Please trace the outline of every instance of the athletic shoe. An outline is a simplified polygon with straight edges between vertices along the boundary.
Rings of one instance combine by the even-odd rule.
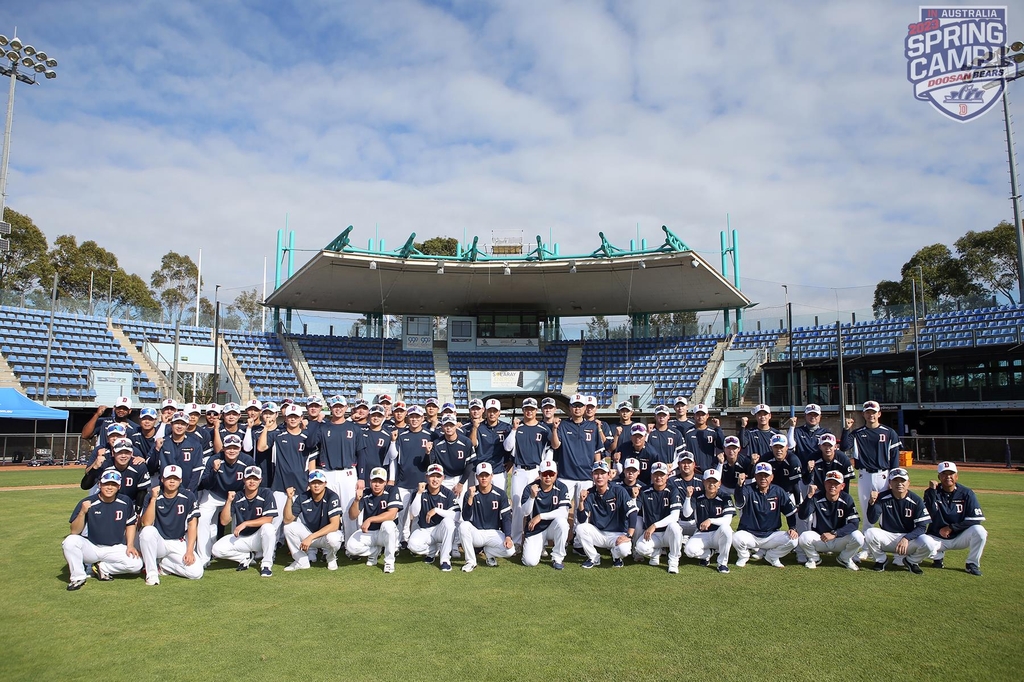
[[[450,572],[452,569],[451,564],[446,562],[444,562],[440,564],[440,570],[443,572]]]
[[[424,563],[428,564],[432,564],[434,560],[435,556],[426,555],[428,556],[424,556],[423,561]]]
[[[148,586],[158,586],[160,583],[159,577],[153,577],[151,578],[147,577],[144,583]]]
[[[553,562],[552,564],[552,568],[556,570],[563,570],[564,566],[563,563],[559,562]]]
[[[740,557],[736,560],[735,565],[736,567],[741,568],[745,566],[747,564],[748,558]]]
[[[869,553],[865,550],[861,550],[855,558],[855,561],[861,562],[867,560],[869,557]]]
[[[837,562],[841,566],[850,570],[855,571],[859,570],[858,566],[853,560],[849,560],[843,561],[837,557]]]
[[[250,562],[248,561],[244,561],[246,562],[241,562],[237,565],[236,570],[237,571],[243,571],[247,570],[250,566]]]
[[[809,560],[805,562],[804,563],[805,568],[810,569],[815,569],[818,567],[818,563],[810,560]]]
[[[653,555],[648,562],[650,566],[654,566],[655,567],[660,566],[660,555]]]
[[[885,560],[880,562],[875,561],[871,569],[877,572],[881,572],[885,570],[886,564]]]
[[[496,558],[488,557],[485,562],[487,566],[491,567],[495,567],[499,564],[498,563]]]
[[[679,571],[678,562],[674,562],[670,561],[668,565],[668,574],[678,574]]]
[[[766,559],[767,563],[771,566],[777,568],[785,568],[780,559],[776,558],[774,559]]]
[[[967,563],[965,567],[966,572],[969,574],[981,577],[982,573],[979,566],[975,564],[971,563]]]
[[[719,564],[717,568],[718,573],[727,574],[730,572],[728,565],[724,564]]]
[[[467,563],[462,567],[462,571],[468,573],[472,572],[476,567],[475,563],[469,564],[471,563]]]
[[[932,568],[939,569],[943,569],[944,567],[944,559],[935,559],[932,563]]]
[[[311,568],[310,564],[307,562],[303,562],[299,560],[295,560],[289,565],[284,568],[284,572],[289,572],[301,570],[305,570]]]
[[[759,552],[755,552],[749,557],[753,560],[756,561],[761,560],[762,556]]]
[[[580,556],[587,557],[586,553],[582,548],[573,546],[575,547],[572,548],[572,553],[578,556]]]
[[[459,559],[463,558],[461,553],[457,548],[453,548],[451,554],[451,558],[454,559]]]
[[[93,564],[92,569],[93,576],[98,580],[103,582],[114,580],[111,576],[102,570],[100,566],[100,562],[95,563],[97,564]]]
[[[919,575],[923,574],[923,569],[917,564],[913,563],[907,560],[905,563],[907,570],[916,575]]]
[[[87,580],[85,579],[78,580],[71,580],[67,586],[67,591],[74,591],[78,590],[86,584]]]
[[[384,564],[383,573],[388,574],[393,573],[395,569],[393,562],[387,562],[387,560]]]
[[[377,565],[379,556],[379,552],[374,552],[368,557],[366,561],[366,566],[373,567]]]
[[[406,541],[401,541],[399,544],[399,550],[403,551],[408,549],[408,542]]]
[[[703,558],[699,560],[699,565],[703,567],[708,567],[710,564],[710,558]]]
[[[330,571],[336,571],[338,568],[338,563],[336,559],[332,559],[327,562],[327,569]]]
[[[623,559],[619,558],[613,559],[612,564],[613,568],[620,568],[624,567],[624,563]]]
[[[271,567],[265,566],[260,569],[260,576],[269,578],[273,575]]]
[[[600,565],[600,558],[596,562],[589,559],[581,564],[581,568],[585,569],[589,569],[594,568]]]

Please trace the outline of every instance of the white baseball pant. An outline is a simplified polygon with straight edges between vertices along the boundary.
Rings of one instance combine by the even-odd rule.
[[[904,537],[905,533],[892,533],[873,526],[864,533],[864,546],[875,561],[880,563],[886,561],[886,553],[891,552],[895,554],[897,544]],[[931,551],[927,545],[922,542],[915,540],[910,542],[907,550],[906,559],[912,563],[919,564],[930,555]]]
[[[737,552],[737,561],[745,564],[748,560],[752,551],[763,552],[765,560],[770,562],[785,556],[797,547],[798,539],[790,538],[787,531],[777,531],[764,538],[758,537],[745,530],[737,530],[733,536],[733,546]]]
[[[883,492],[888,489],[888,470],[872,473],[862,470],[858,470],[857,475],[858,498],[861,512],[862,530],[866,535],[866,532],[871,526],[867,518],[867,510],[870,505],[870,494],[872,491]]]
[[[583,481],[564,479],[558,479],[567,487],[568,495],[571,502],[569,513],[571,519],[570,528],[574,528],[575,524],[575,519],[579,501],[579,496],[582,490],[590,490],[593,486],[593,481]],[[573,532],[573,546],[577,548],[582,548],[579,538]]]
[[[862,533],[856,530],[844,537],[837,537],[829,541],[822,540],[820,534],[811,530],[801,532],[798,542],[799,549],[803,554],[806,561],[820,562],[820,553],[836,553],[840,562],[848,562],[860,553],[864,546],[864,537]]]
[[[628,536],[626,532],[601,531],[587,521],[577,525],[575,531],[581,542],[582,548],[592,562],[597,563],[601,560],[597,548],[609,549],[613,559],[622,559],[630,554],[632,547],[632,541],[618,543],[619,538]]]
[[[947,539],[926,534],[919,537],[913,543],[921,543],[928,548],[931,558],[936,559],[943,559],[946,551],[951,550],[968,549],[968,554],[966,562],[980,567],[980,562],[987,539],[987,529],[980,525],[972,525],[955,537]]]
[[[327,487],[336,493],[339,497],[343,514],[342,524],[345,538],[349,536],[358,529],[358,520],[350,519],[347,512],[355,498],[358,478],[355,466],[344,469],[326,471],[327,481]]]
[[[297,520],[284,525],[284,535],[290,553],[293,559],[303,565],[308,565],[309,558],[307,552],[302,551],[300,547],[303,540],[314,532]],[[338,551],[340,551],[344,541],[342,531],[337,530],[315,539],[310,543],[309,550],[323,549],[328,562],[336,560]]]
[[[733,541],[733,531],[730,525],[724,524],[716,527],[712,526],[713,530],[703,531],[697,531],[685,542],[684,553],[691,558],[710,560],[713,552],[718,552],[718,565],[727,565],[731,546]]]
[[[550,541],[553,545],[551,553],[552,561],[556,563],[564,563],[569,530],[568,520],[564,518],[556,518],[551,520],[548,528],[541,532],[531,535],[525,535],[522,546],[522,564],[530,567],[538,565],[546,543]]]
[[[247,563],[252,553],[262,558],[261,567],[271,568],[274,561],[274,553],[276,542],[276,533],[272,523],[265,523],[257,528],[255,533],[245,536],[226,535],[215,542],[212,549],[212,557],[239,563]]]
[[[183,560],[187,549],[187,542],[183,540],[168,540],[163,538],[154,526],[145,526],[139,533],[139,542],[147,579],[158,578],[160,569],[167,573],[194,580],[202,578],[204,571],[204,565],[200,557],[196,553],[194,562],[190,565],[186,565]]]
[[[110,546],[95,545],[86,538],[80,535],[68,535],[62,543],[62,549],[70,571],[70,580],[74,581],[87,579],[85,564],[98,564],[99,571],[108,575],[139,573],[143,567],[143,562],[141,558],[128,556],[127,551],[127,545],[121,544]]]
[[[455,530],[455,517],[442,518],[440,523],[432,527],[418,528],[411,533],[408,540],[408,548],[413,554],[432,557],[439,556],[439,562],[450,564]]]
[[[513,556],[515,552],[514,548],[505,548],[505,534],[499,530],[488,529],[480,530],[468,521],[463,521],[459,527],[466,565],[476,565],[477,551],[482,549],[488,559],[499,558],[507,558]]]
[[[539,478],[539,466],[531,469],[525,469],[517,466],[513,469],[511,479],[511,489],[509,497],[512,507],[512,537],[514,544],[522,546],[523,538],[523,512],[521,507],[523,499],[523,493],[528,485]]]
[[[212,560],[212,547],[217,538],[216,533],[218,516],[227,500],[214,495],[208,489],[200,492],[199,505],[199,519],[197,529],[197,540],[195,553],[200,563],[205,566]]]
[[[656,553],[659,557],[663,548],[668,548],[668,557],[670,564],[678,564],[682,551],[682,533],[678,523],[671,523],[663,529],[654,532],[649,540],[643,537],[643,533],[638,533],[639,537],[635,543],[635,552],[645,558],[652,558]]]
[[[399,535],[399,542],[406,542],[410,539],[414,522],[414,518],[410,512],[411,503],[415,493],[414,489],[396,487],[403,507],[399,510],[396,522]],[[358,530],[358,525],[357,520],[351,520],[356,528],[356,533]],[[346,532],[346,537],[350,537],[350,533]],[[346,513],[346,522],[350,521],[349,520]]]
[[[396,521],[385,521],[380,524],[379,530],[373,531],[367,531],[357,530],[353,535],[349,537],[345,545],[347,553],[353,556],[372,557],[383,551],[385,558],[385,563],[394,563],[398,542],[398,531]]]
[[[279,543],[283,541],[283,525],[284,510],[288,504],[287,493],[281,492],[273,491],[278,514],[272,517],[272,524],[275,535],[275,543]],[[296,490],[296,498],[303,492]]]

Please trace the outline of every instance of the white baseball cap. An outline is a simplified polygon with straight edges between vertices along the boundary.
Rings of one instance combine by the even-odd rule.
[[[499,400],[491,398],[493,399],[488,399],[485,403],[485,409],[494,409],[501,410],[501,405]]]
[[[130,398],[127,396],[121,396],[116,399],[114,404],[114,408],[124,407],[130,409],[132,407]]]
[[[681,450],[679,453],[677,458],[679,462],[687,461],[695,461],[695,457],[693,453],[687,450]]]
[[[647,428],[645,424],[641,423],[634,423],[630,428],[630,435],[647,435]]]
[[[880,412],[880,406],[878,402],[874,401],[866,401],[862,407],[862,411],[871,411]]]
[[[945,472],[958,472],[958,469],[955,463],[950,461],[944,461],[939,463],[937,470],[937,473],[941,474]]]
[[[836,437],[830,433],[826,433],[819,436],[818,440],[818,444],[821,445],[828,443],[835,445],[836,443]]]
[[[478,476],[484,473],[488,474],[492,474],[493,470],[491,464],[487,462],[480,462],[476,467],[475,472],[477,476]]]
[[[775,434],[771,437],[770,442],[771,447],[779,446],[788,447],[788,439],[786,435],[779,433],[781,434]]]
[[[620,401],[616,406],[616,411],[620,411],[624,410],[633,411],[633,404],[629,401]]]
[[[805,414],[816,414],[820,415],[822,413],[820,405],[815,404],[809,404],[805,406],[804,411]]]
[[[182,422],[187,423],[190,421],[188,416],[185,412],[181,411],[177,411],[172,415],[171,420],[172,423],[177,422]]]
[[[902,468],[895,468],[890,471],[888,476],[888,480],[891,481],[900,478],[909,481],[909,474],[907,470]]]
[[[371,480],[380,480],[387,481],[388,474],[387,470],[381,467],[376,467],[371,470]]]
[[[674,404],[674,405],[678,405],[681,404],[685,406],[689,405],[688,404],[688,400],[684,397],[680,396],[675,399]]]
[[[585,406],[588,402],[587,397],[581,394],[576,394],[571,398],[570,403],[572,405],[581,405]]]
[[[636,458],[628,458],[624,461],[623,468],[626,469],[632,468],[641,471],[640,461]]]
[[[593,463],[592,467],[592,471],[600,471],[609,472],[610,468],[608,463],[602,459]]]
[[[306,407],[313,405],[322,406],[323,404],[322,399],[318,396],[313,395],[308,397],[305,402]]]
[[[222,411],[224,414],[233,413],[240,414],[241,408],[238,403],[233,402],[229,402],[223,406]]]
[[[120,485],[122,478],[120,473],[115,469],[111,468],[104,471],[101,475],[99,482],[100,484],[109,483],[115,483]]]
[[[206,412],[208,413],[220,414],[221,410],[221,406],[215,402],[209,403],[206,408]]]
[[[721,481],[721,475],[716,468],[709,468],[703,472],[702,480],[709,480],[713,479],[717,481]]]
[[[694,414],[702,413],[707,414],[709,413],[708,409],[705,404],[700,403],[695,406],[693,410]]]
[[[257,399],[252,399],[247,401],[244,406],[246,410],[254,408],[258,410],[262,410],[262,403]]]
[[[222,444],[224,449],[230,447],[242,448],[242,439],[238,435],[234,434],[229,434],[224,437]]]
[[[766,462],[760,462],[755,465],[754,474],[769,474],[769,475],[773,474],[773,470],[771,465]]]
[[[671,410],[667,406],[662,404],[655,407],[654,412],[655,415],[664,414],[666,415],[671,414]]]
[[[178,409],[178,404],[175,400],[171,399],[167,399],[162,402],[161,406],[161,410],[169,408],[173,408],[176,412]]]
[[[247,466],[244,471],[244,478],[255,478],[261,480],[263,476],[261,468],[257,466]]]
[[[459,424],[456,417],[450,414],[447,414],[441,418],[439,422],[442,426],[450,424],[455,425]]]
[[[755,415],[760,412],[765,412],[771,415],[771,410],[769,406],[765,404],[759,404],[751,409],[751,414]]]
[[[193,402],[194,403],[189,403],[185,406],[184,411],[190,414],[194,413],[198,414],[203,412],[202,408],[198,404]]]
[[[545,460],[541,462],[539,469],[540,473],[551,472],[557,473],[557,467],[556,463],[552,460]]]
[[[650,469],[650,473],[652,476],[657,473],[668,475],[668,465],[663,462],[655,462]]]
[[[728,436],[724,438],[723,444],[725,448],[732,447],[741,447],[740,441],[738,437],[734,436]]]
[[[531,408],[535,409],[539,406],[535,398],[525,398],[522,402],[521,408],[525,410]]]
[[[133,451],[133,445],[132,441],[126,438],[119,438],[113,442],[112,446],[112,450],[116,453],[117,452],[122,452],[126,451],[129,452]]]
[[[292,416],[301,416],[303,411],[301,407],[293,403],[285,406],[282,412],[285,417]]]
[[[176,465],[171,464],[164,467],[162,471],[162,478],[166,478],[175,477],[179,479],[183,478],[182,468]]]
[[[540,405],[541,409],[548,407],[557,407],[556,401],[551,397],[546,397],[541,400]]]
[[[328,400],[328,404],[332,407],[336,405],[347,406],[347,399],[343,396],[339,395],[335,395]]]
[[[470,409],[478,408],[482,409],[484,406],[482,400],[478,399],[474,399],[469,402],[468,407]]]
[[[836,470],[833,470],[826,473],[824,477],[825,482],[831,481],[835,481],[839,483],[844,483],[844,478],[842,473]]]
[[[435,463],[428,466],[426,472],[427,476],[433,475],[437,475],[444,476],[444,468],[439,464]]]
[[[320,469],[316,469],[308,473],[308,482],[311,483],[315,481],[319,481],[324,483],[328,482],[327,481],[326,473]]]

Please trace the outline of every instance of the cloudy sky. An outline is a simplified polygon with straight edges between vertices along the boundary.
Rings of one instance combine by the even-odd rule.
[[[867,309],[877,280],[898,277],[899,266],[920,246],[938,241],[950,244],[968,229],[986,229],[1011,216],[1001,115],[997,109],[970,124],[955,123],[912,97],[902,43],[918,2],[644,2],[474,1],[133,2],[74,0],[7,6],[0,29],[46,50],[60,62],[58,79],[17,89],[8,205],[33,217],[50,239],[69,232],[111,248],[127,268],[147,278],[168,249],[202,256],[205,281],[222,285],[221,297],[261,284],[264,256],[273,261],[276,232],[288,220],[300,249],[318,250],[351,223],[357,245],[378,233],[394,249],[413,231],[420,238],[521,230],[527,240],[551,234],[564,253],[591,252],[601,231],[623,247],[637,234],[659,244],[664,223],[715,264],[727,214],[740,235],[744,292],[777,317],[787,282],[797,315]],[[1010,7],[1010,38],[1022,20]]]

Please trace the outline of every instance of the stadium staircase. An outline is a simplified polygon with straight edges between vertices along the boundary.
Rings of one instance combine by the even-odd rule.
[[[437,390],[437,398],[441,403],[450,402],[454,403],[455,399],[449,362],[446,349],[434,347],[433,351],[435,374],[435,379]]]
[[[2,354],[0,354],[0,388],[14,388],[20,392],[24,392],[22,385],[10,365]]]
[[[258,397],[252,388],[248,379],[224,338],[221,335],[218,339],[218,344],[220,351],[220,359],[229,379],[234,387],[239,397],[240,402],[244,403],[249,401]]]
[[[577,393],[580,375],[580,370],[582,359],[582,346],[573,344],[567,347],[566,354],[566,358],[561,391],[564,395],[570,396]]]
[[[183,397],[175,389],[165,375],[149,357],[145,352],[140,351],[123,329],[114,326],[108,320],[107,325],[110,332],[132,360],[144,370],[148,378],[155,384],[160,395],[172,397],[178,401],[183,401]]]
[[[293,338],[278,336],[294,370],[296,378],[304,392],[307,396],[321,395],[320,387],[313,373],[299,344]]]
[[[724,361],[724,352],[729,348],[730,340],[726,339],[718,341],[708,361],[691,398],[691,402],[696,403],[708,403],[712,402],[713,395],[709,396],[713,389],[712,383],[717,375],[721,366]]]
[[[897,352],[904,352],[913,349],[914,337],[914,326],[912,321],[910,326],[905,330],[900,338],[898,339]],[[924,326],[923,322],[919,322],[919,331]]]

